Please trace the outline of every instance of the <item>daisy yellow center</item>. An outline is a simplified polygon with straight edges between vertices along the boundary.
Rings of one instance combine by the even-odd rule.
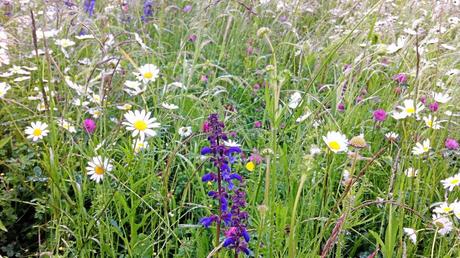
[[[340,148],[340,144],[336,141],[333,141],[329,142],[329,147],[333,150],[338,151]]]
[[[452,208],[448,207],[444,207],[443,210],[444,212],[448,212],[452,211]]]
[[[146,72],[143,74],[144,78],[149,79],[151,79],[153,77],[153,73],[151,72]]]
[[[451,184],[455,185],[459,183],[460,181],[460,179],[452,179],[451,182]]]
[[[429,147],[425,147],[427,146],[423,147],[423,151],[426,152],[429,150]]]
[[[432,127],[433,125],[433,121],[429,120],[427,122],[428,127]]]
[[[36,128],[35,130],[34,128],[33,135],[38,137],[39,136],[42,134],[42,130],[38,128]]]
[[[99,166],[96,166],[94,170],[96,174],[100,175],[104,174],[104,170],[105,171],[103,167]]]
[[[138,121],[134,122],[134,128],[140,131],[143,131],[147,129],[147,123],[145,121],[141,120],[136,120]]]
[[[407,107],[409,108],[406,108],[406,112],[410,114],[416,113],[415,112],[415,108],[411,107]]]

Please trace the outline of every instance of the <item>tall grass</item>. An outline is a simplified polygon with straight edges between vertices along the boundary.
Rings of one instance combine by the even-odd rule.
[[[459,139],[458,117],[459,49],[458,23],[460,7],[453,2],[409,1],[273,1],[159,1],[154,3],[154,17],[141,21],[143,2],[128,2],[125,8],[117,1],[96,1],[95,14],[90,17],[83,11],[83,2],[70,5],[60,1],[26,3],[2,4],[1,28],[6,31],[10,64],[0,64],[0,73],[6,73],[13,65],[31,67],[29,80],[16,81],[20,74],[3,74],[0,79],[12,87],[0,100],[0,169],[1,173],[0,254],[8,256],[115,257],[203,257],[217,253],[222,257],[235,257],[234,251],[216,245],[215,227],[206,229],[198,222],[218,207],[207,195],[213,186],[202,182],[201,177],[213,168],[199,154],[207,139],[201,128],[209,114],[218,113],[246,154],[232,166],[245,178],[251,256],[260,257],[459,257],[458,219],[452,214],[448,215],[454,229],[447,234],[431,219],[438,202],[453,202],[460,198],[458,189],[446,191],[440,181],[458,173],[458,150],[448,150],[445,145],[446,138]],[[162,124],[157,136],[148,139],[149,148],[136,154],[132,146],[134,138],[123,124],[125,111],[116,108],[125,103],[131,104],[133,110],[146,109]],[[71,81],[106,98],[99,102],[90,101],[89,107],[101,110],[95,133],[87,133],[82,126],[84,119],[92,117],[87,108],[75,105],[73,99],[88,100],[85,96],[78,96],[65,80]],[[144,64],[154,64],[160,68],[160,78],[148,85],[144,93],[132,97],[123,91],[125,80],[135,80],[133,73]],[[380,107],[390,113],[406,99],[418,101],[423,97],[428,99],[421,116],[397,120],[389,115],[383,123],[374,120],[372,112]],[[333,153],[322,139],[330,131],[342,132],[349,139],[362,133],[368,146],[348,149],[354,153]],[[97,154],[112,159],[114,168],[98,185],[87,176],[87,162]],[[47,122],[50,133],[37,143],[26,138],[25,127],[36,121]],[[439,105],[439,111],[429,111],[433,91],[448,93],[453,99]],[[426,139],[431,139],[431,151],[422,155],[413,155],[413,146]],[[254,149],[261,154],[263,162],[250,172],[245,166]],[[443,121],[441,130],[429,129],[421,118],[430,114]],[[63,129],[58,122],[63,117],[76,127],[75,134]],[[55,40],[68,38],[76,43],[63,51]],[[296,108],[289,107],[290,98],[296,91],[302,95]],[[408,83],[400,84],[392,78],[401,72],[408,75]],[[413,244],[403,228],[414,228],[418,240]],[[190,125],[194,134],[183,138],[177,130]],[[40,100],[27,98],[39,95],[48,110],[36,110]],[[403,35],[406,39],[395,52],[389,50]],[[57,35],[43,39],[43,31],[58,29]],[[75,39],[83,29],[95,39]],[[409,167],[419,171],[416,177],[408,177],[405,172]],[[384,135],[392,130],[399,138],[390,142]],[[179,107],[175,110],[165,109],[161,103],[173,103]],[[298,121],[306,112],[312,113],[304,121]],[[182,9],[187,5],[193,6],[189,13]],[[316,145],[321,152],[311,153]],[[34,47],[34,32],[38,38]]]

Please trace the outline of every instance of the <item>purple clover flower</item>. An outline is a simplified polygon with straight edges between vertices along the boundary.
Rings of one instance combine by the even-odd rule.
[[[455,139],[451,138],[447,138],[445,142],[445,147],[450,150],[456,150],[460,148],[459,144]]]
[[[393,76],[393,80],[394,80],[399,84],[406,84],[406,83],[408,79],[407,75],[403,73],[398,73],[400,74],[397,74]]]
[[[439,108],[439,104],[436,102],[434,102],[429,105],[429,109],[433,112],[436,112]]]
[[[375,121],[382,122],[386,119],[387,115],[386,111],[383,109],[378,109],[373,112],[373,116]]]
[[[85,119],[83,123],[83,127],[87,133],[92,134],[96,129],[96,122],[93,120],[89,118],[87,119]]]

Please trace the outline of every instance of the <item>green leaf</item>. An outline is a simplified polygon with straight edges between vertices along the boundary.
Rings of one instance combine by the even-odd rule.
[[[0,221],[0,230],[7,232],[8,232],[7,228],[6,228],[1,220]]]
[[[5,145],[11,140],[12,136],[10,136],[1,140],[0,141],[0,148],[1,148]]]

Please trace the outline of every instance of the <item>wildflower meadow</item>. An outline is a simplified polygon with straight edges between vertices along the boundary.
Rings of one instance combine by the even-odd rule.
[[[342,0],[330,1],[308,0],[2,0],[0,9],[0,257],[268,257],[460,257],[460,0]]]

